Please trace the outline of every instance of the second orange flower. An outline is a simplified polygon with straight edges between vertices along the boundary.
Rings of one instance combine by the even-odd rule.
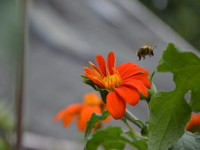
[[[87,123],[90,119],[93,113],[96,113],[101,114],[103,110],[106,110],[105,104],[103,104],[101,100],[96,93],[86,93],[84,97],[84,102],[82,103],[71,104],[62,110],[58,112],[55,118],[55,122],[61,119],[63,124],[63,125],[67,127],[76,117],[77,119],[77,125],[81,132],[86,130]],[[104,122],[108,122],[111,118],[108,116]],[[99,124],[95,125],[98,126]]]

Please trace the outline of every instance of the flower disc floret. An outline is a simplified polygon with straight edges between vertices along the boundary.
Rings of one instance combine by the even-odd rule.
[[[110,91],[114,91],[114,89],[120,86],[122,82],[122,80],[119,74],[112,74],[114,75],[109,75],[103,78],[103,83],[104,87]]]

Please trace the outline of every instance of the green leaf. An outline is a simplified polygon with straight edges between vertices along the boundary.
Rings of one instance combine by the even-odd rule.
[[[180,95],[186,95],[184,94],[190,90],[191,90],[191,98],[190,103],[192,110],[196,112],[200,112],[200,100],[199,102],[200,92],[199,88],[200,82],[200,59],[198,56],[191,52],[182,52],[177,49],[173,44],[169,44],[166,51],[163,54],[163,56],[157,69],[158,69],[159,72],[172,72],[174,75],[174,81],[176,84],[176,90],[177,88],[180,92],[181,91]]]
[[[107,110],[105,111],[101,114],[99,114],[93,113],[90,119],[87,124],[87,127],[85,133],[85,140],[87,140],[87,139],[90,134],[92,130],[95,126],[97,122],[105,120],[109,115],[109,113]]]
[[[149,133],[149,149],[152,150],[166,150],[180,138],[184,132],[185,125],[189,119],[191,111],[189,105],[185,102],[184,97],[178,97],[177,93],[173,91],[171,92],[158,92],[152,99],[150,103],[151,114],[150,115],[150,119],[148,123],[149,125],[149,130],[148,135]]]
[[[199,150],[200,148],[200,135],[198,134],[194,134],[190,132],[188,132],[186,131],[182,137],[176,144],[172,146],[173,147],[168,150]]]
[[[135,136],[131,131],[126,132],[126,134],[133,140],[132,145],[138,150],[147,150],[148,148],[147,142],[144,140]]]
[[[95,132],[91,138],[91,139],[88,140],[86,145],[85,150],[97,150],[100,146],[104,148],[106,150],[122,150],[124,149],[126,144],[128,144],[132,147],[133,147],[137,150],[147,150],[148,148],[147,142],[145,140],[141,139],[134,135],[131,131],[123,132],[121,128],[119,127],[109,127],[105,129],[101,129]],[[129,138],[127,137],[128,135],[129,137]]]
[[[150,103],[150,118],[148,122],[149,124],[149,150],[167,150],[183,135],[185,126],[189,119],[191,115],[191,111],[196,111],[196,112],[200,111],[200,100],[199,102],[200,92],[199,88],[200,82],[200,58],[194,54],[190,52],[180,52],[173,44],[169,44],[167,48],[164,52],[159,64],[157,68],[158,72],[172,72],[174,76],[174,82],[176,83],[176,87],[173,91],[167,92],[159,92],[154,95],[153,96]],[[189,91],[191,91],[191,95],[190,104],[186,103],[184,96]]]
[[[97,150],[98,147],[101,146],[106,150],[123,150],[125,146],[126,142],[127,143],[131,145],[132,145],[131,141],[123,136],[122,137],[123,132],[120,127],[109,127],[105,129],[101,129],[95,132],[90,140],[88,140],[85,149],[88,150]]]

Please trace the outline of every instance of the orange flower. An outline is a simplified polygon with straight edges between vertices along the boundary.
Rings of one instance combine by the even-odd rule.
[[[197,132],[199,132],[200,134],[200,114],[193,114],[190,120],[187,124],[186,126],[186,130],[194,133]]]
[[[115,119],[119,119],[123,117],[126,109],[126,103],[127,103],[133,106],[137,104],[138,104],[140,97],[140,93],[146,97],[148,96],[148,93],[147,88],[151,87],[150,81],[148,78],[149,74],[147,70],[142,68],[135,64],[131,63],[126,63],[122,64],[117,67],[115,67],[116,58],[115,57],[114,52],[110,52],[107,58],[107,67],[104,59],[101,55],[97,55],[96,57],[96,61],[98,65],[98,67],[96,67],[93,63],[89,61],[89,66],[90,64],[91,69],[87,67],[83,67],[83,69],[87,72],[84,72],[85,76],[95,84],[98,88],[102,88],[107,90],[109,92],[106,98],[106,104],[108,109],[110,113]]]
[[[84,103],[82,104],[72,104],[68,106],[64,109],[59,112],[58,113],[55,118],[55,121],[57,121],[61,119],[64,121],[62,122],[64,126],[68,126],[76,116],[78,117],[77,124],[78,128],[82,131],[85,131],[87,123],[87,122],[90,118],[93,113],[102,113],[103,109],[105,109],[105,105],[103,104],[101,99],[98,97],[96,93],[87,93],[89,94],[85,94],[84,99]],[[109,116],[106,120],[106,122],[109,121]]]

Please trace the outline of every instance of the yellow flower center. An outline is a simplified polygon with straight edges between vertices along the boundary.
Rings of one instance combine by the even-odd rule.
[[[113,89],[119,87],[121,84],[122,80],[119,74],[115,73],[116,74],[106,76],[105,78],[104,76],[103,83],[103,84],[107,90],[108,89],[110,91],[111,91],[115,90]]]

